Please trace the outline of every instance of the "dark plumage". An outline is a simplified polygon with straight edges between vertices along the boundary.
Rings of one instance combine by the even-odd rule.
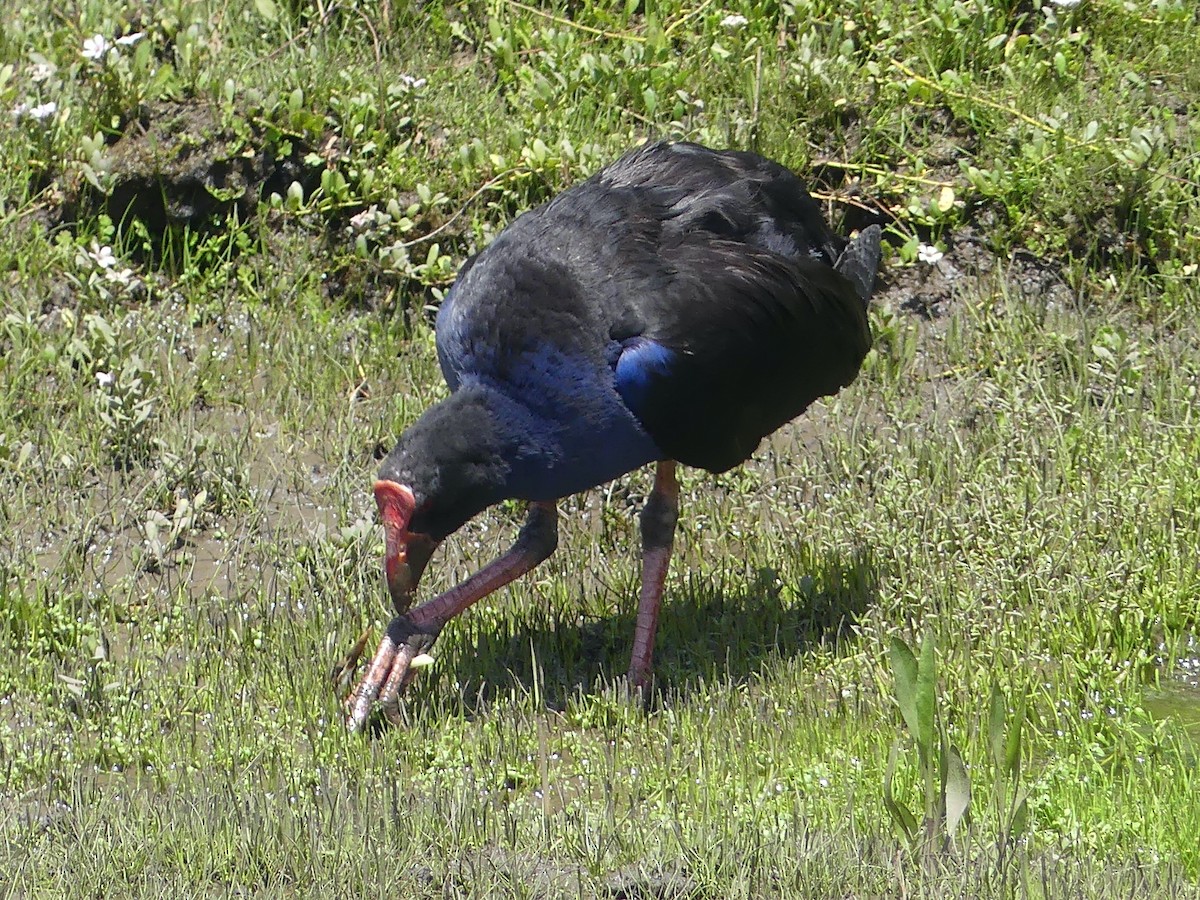
[[[865,311],[880,255],[879,228],[868,228],[848,246],[831,232],[801,182],[784,167],[751,153],[711,151],[694,143],[645,145],[511,224],[493,243],[464,266],[436,319],[439,360],[453,395],[424,414],[401,438],[382,466],[375,491],[388,536],[387,575],[398,615],[354,699],[350,722],[361,726],[377,694],[389,711],[411,674],[410,661],[426,650],[447,620],[469,604],[540,562],[554,549],[554,500],[605,482],[650,461],[660,464],[655,488],[642,519],[645,568],[631,678],[648,678],[654,628],[677,510],[674,461],[719,472],[745,461],[765,436],[854,379],[871,342]],[[531,501],[531,517],[514,548],[459,587],[407,612],[421,570],[438,543],[483,509],[508,497]]]

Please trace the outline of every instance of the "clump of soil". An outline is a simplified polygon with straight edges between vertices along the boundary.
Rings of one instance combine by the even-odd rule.
[[[208,101],[190,100],[146,104],[108,151],[115,186],[107,197],[89,184],[83,184],[75,205],[101,206],[116,223],[138,218],[152,235],[161,235],[172,225],[202,226],[236,211],[245,218],[254,214],[259,198],[273,191],[284,192],[292,181],[300,181],[308,193],[319,174],[302,162],[309,148],[294,140],[270,140],[264,127],[248,116],[224,116],[220,108]]]

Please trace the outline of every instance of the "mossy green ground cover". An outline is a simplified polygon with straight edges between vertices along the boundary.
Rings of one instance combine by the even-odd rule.
[[[12,896],[354,895],[588,897],[1198,896],[1200,872],[1199,688],[1200,232],[1200,29],[1192,3],[819,2],[646,4],[105,2],[7,5],[0,17],[0,278],[0,882]],[[559,554],[449,627],[408,703],[409,729],[347,735],[327,674],[363,628],[388,619],[369,487],[380,451],[441,392],[429,320],[460,263],[514,217],[650,135],[760,150],[805,174],[837,224],[888,223],[892,247],[872,315],[877,344],[856,384],[768,441],[750,465],[719,477],[686,472],[681,529],[659,637],[657,694],[646,712],[622,695],[638,571],[636,518],[648,472],[565,502]],[[522,511],[505,505],[471,524],[434,560],[426,589],[446,588],[510,541]],[[934,740],[909,732],[893,668],[895,639],[936,654],[923,710]],[[958,753],[972,800],[951,838],[935,797],[925,824],[924,778]],[[910,839],[900,805],[919,821]]]

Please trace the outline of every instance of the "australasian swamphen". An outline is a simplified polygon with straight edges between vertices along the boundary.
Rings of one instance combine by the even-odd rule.
[[[468,606],[535,567],[557,548],[556,499],[605,483],[646,463],[657,463],[654,486],[640,517],[643,569],[629,680],[642,685],[650,675],[654,637],[678,512],[677,462],[720,473],[748,459],[763,437],[854,380],[871,343],[866,311],[880,256],[880,228],[872,225],[848,244],[834,235],[800,180],[778,163],[748,152],[717,152],[692,143],[649,143],[536,209],[522,215],[464,266],[436,316],[436,342],[441,368],[452,394],[425,412],[402,436],[383,462],[374,491],[386,535],[385,577],[397,614],[348,705],[350,728],[362,727],[376,698],[393,720],[402,690],[446,623]],[[509,498],[529,501],[528,518],[511,549],[451,590],[410,610],[418,580],[438,544],[487,507]]]

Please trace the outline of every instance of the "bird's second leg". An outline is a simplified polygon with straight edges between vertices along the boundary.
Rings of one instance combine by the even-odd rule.
[[[678,514],[678,486],[675,475],[676,464],[672,459],[658,463],[654,486],[640,517],[640,523],[643,551],[643,565],[638,613],[628,680],[633,687],[645,687],[650,679],[652,668],[653,647]]]
[[[359,730],[368,718],[373,702],[378,698],[389,721],[396,723],[399,715],[399,696],[415,675],[413,661],[429,650],[446,623],[473,603],[531,570],[550,555],[557,546],[557,514],[554,502],[531,503],[526,521],[514,545],[503,555],[449,591],[393,619],[365,675],[348,703],[348,725],[351,730]]]

